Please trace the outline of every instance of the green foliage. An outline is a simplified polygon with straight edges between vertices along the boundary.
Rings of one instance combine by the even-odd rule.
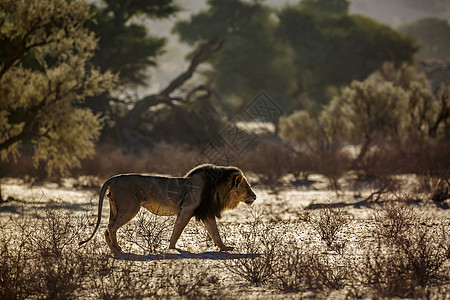
[[[444,13],[450,9],[450,3],[446,0],[398,0],[398,2],[403,3],[403,5],[417,9],[422,11],[426,11],[436,13]]]
[[[86,30],[83,24],[89,16],[88,7],[83,1],[43,0],[24,1],[0,0],[0,44],[7,45],[1,56],[0,67],[0,149],[1,159],[6,160],[19,155],[19,146],[24,143],[31,143],[34,151],[34,162],[36,167],[41,160],[46,162],[46,169],[49,174],[56,170],[63,173],[70,167],[78,165],[80,159],[93,152],[93,144],[101,128],[101,119],[90,111],[79,107],[86,97],[98,94],[112,87],[114,76],[109,73],[102,73],[95,69],[86,67],[86,62],[93,56],[97,41],[92,33]]]
[[[424,59],[436,58],[446,60],[450,60],[450,26],[447,21],[434,18],[427,18],[402,26],[398,29],[405,34],[410,35],[418,41],[420,48],[417,56]]]
[[[95,33],[99,40],[95,54],[89,62],[102,71],[109,71],[119,75],[118,88],[114,93],[107,93],[94,97],[83,105],[97,113],[101,113],[106,119],[114,121],[123,115],[123,111],[128,111],[127,104],[123,104],[123,91],[129,88],[148,85],[147,80],[149,76],[148,68],[157,65],[156,58],[163,53],[163,49],[166,43],[166,39],[150,35],[144,22],[146,18],[156,19],[161,18],[166,18],[174,14],[178,9],[173,0],[159,0],[155,1],[139,0],[127,1],[110,0],[106,1],[97,1],[90,5],[92,16],[86,24],[87,28]]]
[[[278,30],[279,34],[292,48],[293,65],[296,71],[297,94],[305,92],[325,101],[325,87],[345,85],[354,80],[361,80],[380,67],[384,61],[394,61],[398,65],[402,62],[412,62],[416,49],[412,40],[404,37],[396,31],[369,18],[357,15],[350,16],[342,12],[338,15],[324,14],[310,8],[304,8],[301,4],[300,8],[292,7],[285,8],[279,14],[280,21]]]
[[[289,116],[280,118],[279,127],[280,125],[280,130],[279,134],[282,139],[294,142],[299,142],[304,146],[312,153],[325,153],[332,152],[338,148],[339,148],[342,142],[347,136],[347,121],[341,117],[340,108],[336,106],[332,103],[324,109],[318,117],[313,116],[307,111],[303,110],[295,112]]]
[[[165,18],[171,16],[179,9],[173,4],[173,0],[168,0],[148,1],[144,0],[136,1],[124,1],[114,0],[112,1],[103,1],[105,5],[92,5],[91,8],[93,15],[92,19],[88,24],[88,28],[94,32],[99,38],[98,48],[92,62],[102,70],[104,71],[108,70],[114,73],[119,73],[119,83],[123,85],[146,85],[145,79],[149,76],[146,73],[147,68],[156,64],[155,58],[163,52],[163,48],[165,44],[165,39],[149,36],[146,27],[142,24],[137,24],[135,20],[137,16],[144,16],[150,18]]]
[[[432,137],[431,127],[438,126],[441,136],[445,134],[442,125],[444,120],[438,120],[439,111],[449,109],[441,106],[432,94],[426,78],[422,75],[415,73],[414,68],[404,65],[397,69],[391,64],[384,64],[380,70],[372,74],[365,80],[361,82],[355,81],[348,87],[343,90],[341,96],[335,98],[332,102],[341,107],[345,118],[350,122],[352,127],[351,134],[353,140],[367,145],[383,141],[391,141],[399,146],[406,145],[410,142],[423,142]]]
[[[320,152],[332,145],[339,148],[344,144],[351,141],[362,145],[357,161],[361,160],[367,155],[370,148],[375,145],[387,144],[395,147],[401,151],[411,151],[418,148],[424,150],[425,146],[434,141],[447,141],[449,136],[450,106],[450,87],[442,87],[437,100],[431,92],[426,78],[422,75],[416,73],[413,67],[405,65],[397,68],[391,63],[386,63],[380,70],[373,73],[363,81],[354,81],[348,86],[325,107],[318,118],[313,118],[307,111],[300,111],[280,120],[280,135],[283,139],[293,141],[305,146],[313,153]]]
[[[224,38],[225,43],[221,51],[209,60],[213,68],[206,73],[212,85],[219,93],[231,98],[237,98],[239,106],[242,101],[249,102],[260,90],[265,90],[277,99],[284,99],[290,89],[289,70],[284,48],[279,45],[275,36],[276,22],[270,9],[259,2],[246,2],[239,0],[209,0],[209,9],[192,16],[190,20],[178,22],[173,30],[180,35],[181,40],[193,45],[200,44],[208,40],[219,37]]]
[[[370,141],[389,137],[393,137],[398,133],[401,120],[406,107],[407,95],[402,89],[394,86],[392,82],[382,81],[378,81],[375,76],[371,76],[363,82],[356,81],[352,82],[350,86],[344,89],[340,98],[335,98],[345,110],[346,116],[352,127],[352,136],[355,141],[360,142],[364,140]]]
[[[299,5],[302,10],[309,11],[317,13],[344,14],[348,13],[349,1],[347,0],[302,0]]]
[[[356,15],[352,16],[348,15],[349,0],[303,0],[296,6],[288,6],[277,12],[256,1],[248,3],[241,0],[226,1],[222,0],[209,0],[209,9],[192,16],[190,20],[177,23],[174,30],[180,35],[182,41],[192,44],[202,43],[217,36],[226,38],[223,50],[210,60],[212,68],[206,74],[212,85],[222,94],[240,103],[244,100],[248,101],[260,90],[266,90],[279,101],[284,110],[289,112],[298,107],[298,100],[308,96],[315,102],[315,109],[319,110],[321,104],[327,103],[329,98],[339,86],[350,83],[354,79],[361,80],[380,67],[385,60],[394,61],[398,66],[403,62],[412,62],[416,47],[412,39],[406,38],[398,32],[369,18]]]

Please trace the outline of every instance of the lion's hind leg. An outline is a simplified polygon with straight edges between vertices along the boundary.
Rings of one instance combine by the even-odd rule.
[[[105,238],[107,243],[111,250],[115,254],[123,252],[121,248],[118,244],[117,239],[117,230],[122,226],[129,222],[139,211],[140,207],[139,205],[133,205],[131,202],[130,205],[126,207],[116,207],[115,203],[112,197],[109,197],[110,203],[110,217],[108,227],[105,233]]]

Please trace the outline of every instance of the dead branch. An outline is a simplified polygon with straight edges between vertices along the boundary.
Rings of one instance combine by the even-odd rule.
[[[163,89],[160,93],[147,96],[138,101],[134,106],[122,119],[118,121],[115,130],[120,144],[135,148],[142,148],[145,144],[152,143],[152,138],[139,133],[137,130],[138,125],[142,122],[142,114],[147,111],[149,108],[162,103],[173,106],[175,101],[181,102],[186,101],[179,98],[175,98],[170,96],[171,93],[185,83],[189,79],[191,78],[199,65],[207,60],[212,55],[221,49],[225,39],[214,38],[203,45],[197,50],[193,57],[187,70],[182,73],[169,83],[167,87]]]

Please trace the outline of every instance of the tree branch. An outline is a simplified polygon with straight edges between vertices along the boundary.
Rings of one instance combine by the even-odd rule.
[[[135,138],[133,133],[141,122],[141,117],[143,112],[147,111],[151,107],[163,103],[170,105],[173,105],[173,101],[178,99],[169,97],[171,93],[185,83],[189,79],[192,77],[198,66],[209,58],[213,54],[220,50],[224,42],[224,39],[214,38],[203,45],[197,50],[189,65],[188,69],[179,75],[164,88],[160,93],[147,96],[138,101],[130,111],[120,120],[118,122],[116,126],[116,132],[120,141],[124,139],[136,146],[142,146],[142,144]]]
[[[165,95],[167,96],[180,86],[186,81],[191,78],[197,67],[206,60],[213,54],[219,51],[223,45],[225,39],[221,39],[217,37],[207,42],[207,43],[200,47],[200,49],[196,53],[192,59],[190,64],[187,70],[181,74],[176,78],[164,89],[160,93],[161,95]]]
[[[445,121],[446,119],[450,117],[450,102],[449,104],[450,93],[449,93],[444,90],[442,91],[441,100],[441,110],[440,110],[437,118],[431,127],[430,127],[428,132],[430,137],[436,137],[437,130],[441,122]]]

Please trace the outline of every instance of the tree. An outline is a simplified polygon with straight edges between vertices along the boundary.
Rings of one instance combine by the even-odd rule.
[[[351,135],[353,140],[362,144],[360,159],[364,156],[369,147],[374,144],[385,143],[392,143],[400,149],[405,149],[413,144],[423,144],[432,139],[446,139],[446,123],[449,117],[449,104],[446,99],[446,88],[442,87],[438,100],[432,93],[427,80],[423,74],[417,74],[413,67],[406,65],[396,68],[393,64],[385,63],[381,69],[375,72],[362,82],[356,81],[352,82],[349,87],[345,88],[340,96],[334,98],[332,104],[337,105],[342,108],[343,116],[348,119],[351,124],[352,130]]]
[[[357,15],[347,15],[348,2],[341,0],[309,0],[300,2],[298,7],[286,7],[279,14],[280,21],[278,31],[280,37],[285,40],[292,49],[292,60],[296,75],[296,95],[307,93],[324,104],[328,101],[326,94],[329,88],[344,86],[354,80],[363,80],[371,73],[380,68],[384,61],[394,61],[398,67],[403,62],[411,63],[416,49],[414,42],[396,31],[369,18]],[[329,11],[339,13],[325,13]]]
[[[200,90],[208,92],[206,96],[201,98],[208,100],[213,93],[224,110],[224,106],[220,96],[210,90],[209,88],[202,85],[190,91],[185,98],[172,96],[173,92],[179,88],[188,80],[192,77],[198,66],[204,62],[220,50],[223,44],[223,40],[219,39],[212,39],[200,45],[194,54],[187,69],[170,82],[166,87],[162,89],[159,93],[148,95],[139,100],[135,104],[123,117],[119,119],[113,130],[116,134],[120,145],[127,150],[139,151],[143,148],[151,146],[157,141],[158,137],[153,135],[154,123],[150,115],[155,113],[154,107],[159,106],[172,108],[177,114],[168,114],[163,122],[167,125],[166,121],[177,121],[181,117],[184,121],[189,117],[181,107],[183,106],[191,108],[195,105],[195,97],[190,97]],[[175,128],[175,134],[179,134],[179,132],[185,130],[189,131],[190,124],[196,126],[200,125],[191,123],[187,124],[182,122],[183,129]],[[195,130],[187,134],[191,137],[200,134]],[[161,109],[157,109],[156,114],[161,115]]]
[[[410,35],[418,41],[420,48],[418,53],[418,57],[424,59],[431,59],[435,58],[445,60],[450,60],[450,26],[447,21],[434,18],[425,18],[412,23],[403,25],[398,29],[406,35]]]
[[[197,45],[214,38],[220,38],[224,40],[222,50],[208,60],[212,68],[205,72],[209,84],[232,105],[237,108],[253,99],[258,92],[264,90],[280,102],[280,106],[285,107],[290,104],[288,95],[291,88],[292,77],[284,47],[278,43],[275,33],[276,25],[272,10],[257,1],[248,2],[240,0],[208,0],[208,9],[192,16],[190,20],[178,22],[174,27],[174,31],[179,34],[181,40],[191,45]]]
[[[146,18],[157,19],[172,16],[178,9],[173,0],[159,0],[155,1],[139,0],[122,1],[118,0],[104,0],[95,2],[91,7],[92,16],[86,24],[87,28],[95,33],[99,39],[98,46],[94,55],[90,62],[102,72],[108,71],[119,74],[116,93],[110,94],[102,94],[84,104],[96,113],[100,113],[106,117],[115,120],[122,115],[124,90],[148,85],[148,68],[156,65],[156,58],[162,54],[166,43],[165,39],[150,35],[142,20]]]
[[[198,65],[221,47],[221,39],[210,39],[201,44],[197,45],[195,54],[191,58],[191,63],[187,71],[182,73],[158,93],[145,96],[139,99],[128,91],[140,86],[149,86],[149,67],[156,66],[158,56],[164,51],[165,39],[152,36],[145,24],[148,19],[168,18],[179,10],[172,0],[160,0],[156,1],[138,0],[125,1],[113,0],[105,0],[94,4],[90,7],[94,14],[92,20],[87,26],[99,36],[99,46],[94,57],[91,62],[102,70],[108,70],[119,73],[119,80],[117,88],[110,94],[105,93],[87,102],[87,106],[104,116],[106,121],[105,129],[102,133],[102,140],[116,143],[124,150],[140,151],[144,148],[151,147],[162,139],[172,142],[192,143],[204,141],[220,122],[216,122],[221,118],[210,105],[210,97],[221,98],[207,86],[197,87],[187,92],[184,98],[181,93],[175,97],[170,95],[192,76]],[[198,112],[201,106],[213,113]]]
[[[344,14],[348,14],[348,9],[350,4],[348,0],[302,0],[299,5],[301,10],[308,11],[316,12],[322,14],[337,14],[335,15]]]
[[[388,144],[406,152],[410,146],[416,144],[425,144],[430,140],[444,141],[448,139],[449,135],[450,108],[448,87],[442,87],[438,100],[433,96],[426,78],[421,74],[417,74],[413,67],[406,65],[397,68],[391,63],[385,63],[380,70],[373,73],[362,81],[354,81],[348,86],[325,107],[317,119],[305,111],[296,112],[280,121],[280,136],[284,139],[297,142],[307,146],[311,152],[320,152],[327,149],[332,145],[340,146],[350,141],[362,145],[356,162],[363,160],[372,146],[377,145]]]
[[[79,165],[79,160],[92,153],[95,140],[99,135],[103,120],[88,109],[78,107],[88,97],[93,97],[113,87],[114,77],[110,72],[102,73],[98,69],[86,67],[87,62],[93,57],[97,42],[94,34],[85,29],[84,24],[89,16],[89,7],[84,2],[60,0],[31,0],[27,1],[7,0],[0,0],[0,42],[1,46],[0,75],[0,152],[2,160],[16,159],[20,154],[20,145],[31,145],[35,167],[44,160],[49,174],[55,171],[65,174],[69,168]]]
[[[376,179],[380,192],[390,187],[393,182],[389,175],[394,174],[396,169],[405,172],[414,172],[418,175],[426,177],[428,182],[443,183],[449,174],[448,155],[441,155],[448,149],[450,133],[450,86],[442,87],[437,98],[432,93],[424,75],[416,73],[414,67],[403,65],[397,68],[391,63],[385,63],[380,70],[376,71],[362,81],[354,81],[348,86],[325,107],[317,118],[305,111],[298,111],[280,120],[280,137],[293,143],[299,151],[306,149],[306,154],[316,159],[321,172],[329,178],[334,186],[338,177],[346,168],[338,163],[347,161],[340,156],[342,147],[348,143],[356,143],[361,148],[350,166],[366,178]]]
[[[440,13],[444,14],[449,11],[450,7],[450,3],[446,0],[399,0],[397,1],[408,7],[412,7],[418,10],[431,12],[435,14]]]
[[[302,157],[308,157],[314,167],[312,171],[320,172],[325,175],[329,179],[331,187],[337,192],[340,188],[338,182],[339,178],[343,175],[347,168],[348,156],[342,151],[342,147],[348,137],[348,122],[343,118],[339,107],[332,103],[324,108],[318,117],[311,115],[308,111],[304,110],[297,111],[286,117],[281,117],[279,122],[280,130],[279,134],[282,139],[294,143],[297,154]]]

